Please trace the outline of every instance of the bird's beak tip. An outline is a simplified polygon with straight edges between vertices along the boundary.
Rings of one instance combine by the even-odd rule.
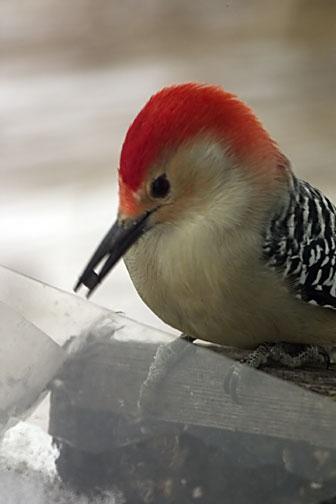
[[[113,267],[122,257],[136,240],[145,232],[146,228],[147,220],[151,212],[147,212],[135,220],[130,220],[126,224],[118,219],[102,240],[79,279],[74,288],[75,293],[83,284],[88,290],[85,297],[89,298],[93,292]],[[105,261],[98,273],[94,270],[100,265],[103,260]]]
[[[91,296],[93,292],[93,289],[91,289],[87,291],[86,295],[86,299],[90,299]]]
[[[77,293],[82,283],[81,280],[78,280],[78,281],[73,288],[73,290],[76,294]]]
[[[84,285],[82,281],[80,279],[76,284],[73,289],[74,292],[77,293],[79,289],[80,289],[82,285]],[[94,291],[95,290],[94,286],[93,288],[88,287],[88,289],[85,295],[86,298],[89,299]]]

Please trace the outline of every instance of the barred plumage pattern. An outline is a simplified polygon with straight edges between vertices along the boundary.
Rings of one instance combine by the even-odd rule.
[[[297,297],[309,303],[315,304],[329,308],[336,309],[336,208],[323,194],[306,182],[292,176],[289,203],[280,214],[273,218],[266,232],[263,251],[268,265],[279,272],[286,278]]]

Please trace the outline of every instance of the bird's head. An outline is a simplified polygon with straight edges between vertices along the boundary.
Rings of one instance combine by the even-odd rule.
[[[238,225],[250,214],[260,209],[282,180],[287,169],[287,161],[251,110],[233,95],[216,86],[189,83],[165,88],[153,96],[139,113],[127,132],[121,152],[119,174],[119,213],[116,221],[97,249],[77,283],[76,291],[81,284],[86,285],[91,293],[116,263],[140,237],[158,226],[176,226],[199,218],[218,221],[227,229]],[[105,260],[98,274],[94,270]]]

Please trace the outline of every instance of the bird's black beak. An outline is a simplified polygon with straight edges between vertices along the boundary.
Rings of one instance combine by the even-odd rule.
[[[122,257],[127,251],[149,227],[148,224],[148,218],[152,212],[150,211],[145,213],[138,218],[134,219],[129,218],[124,220],[118,219],[103,239],[90,260],[74,288],[75,292],[79,289],[81,285],[85,285],[88,289],[87,297],[89,297],[92,293],[114,266]],[[101,263],[105,260],[98,274],[95,270]]]

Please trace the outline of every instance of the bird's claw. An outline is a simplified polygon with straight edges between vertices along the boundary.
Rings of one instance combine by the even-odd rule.
[[[224,388],[225,392],[229,395],[232,401],[237,404],[241,404],[239,398],[237,391],[241,382],[242,374],[244,366],[241,362],[235,362],[230,368],[225,377],[224,382]]]
[[[224,390],[231,398],[234,403],[239,404],[241,403],[239,399],[237,391],[239,386],[251,369],[258,369],[267,364],[271,356],[272,349],[273,345],[265,343],[261,344],[244,359],[238,362],[235,362],[231,367],[224,380]]]
[[[230,397],[234,403],[240,404],[239,397],[237,391],[242,381],[245,381],[246,376],[251,369],[259,369],[267,365],[272,361],[280,364],[290,369],[294,369],[307,365],[323,365],[327,370],[330,365],[330,356],[327,349],[319,345],[295,344],[279,343],[261,344],[243,360],[239,362],[235,362],[230,368],[224,379],[224,390]]]
[[[279,363],[291,369],[299,368],[305,366],[311,367],[312,366],[316,367],[321,365],[327,368],[330,366],[330,356],[328,350],[321,345],[311,344],[295,344],[279,343],[277,344],[273,344],[270,355],[271,360]]]
[[[316,353],[321,364],[325,366],[325,369],[329,369],[329,368],[331,364],[331,360],[329,352],[323,347],[319,345],[316,345]]]
[[[246,384],[249,384],[251,380],[251,372],[254,376],[253,370],[258,369],[245,360],[240,360],[242,361],[235,362],[230,368],[224,379],[224,390],[234,403],[238,405],[242,404],[241,398],[239,393],[239,389]]]

